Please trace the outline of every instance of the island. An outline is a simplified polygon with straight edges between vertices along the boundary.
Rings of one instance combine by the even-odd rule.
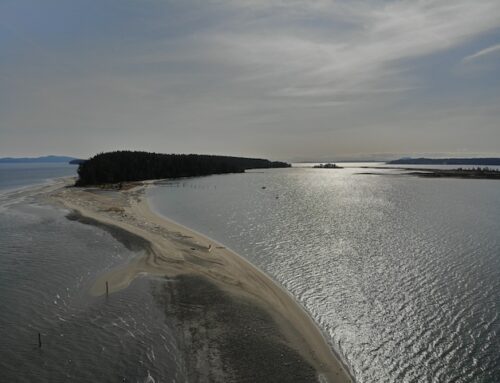
[[[313,166],[313,168],[330,169],[340,169],[344,168],[339,166],[334,163],[327,163],[325,164],[320,164]]]
[[[291,167],[288,163],[263,159],[210,155],[186,154],[164,154],[139,151],[113,151],[115,152],[100,153],[79,165],[76,186],[83,186],[147,180],[158,179],[203,176],[215,174],[242,173],[249,169],[282,168]]]

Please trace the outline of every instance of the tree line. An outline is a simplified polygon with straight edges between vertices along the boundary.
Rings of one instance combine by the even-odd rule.
[[[75,186],[82,186],[154,179],[188,177],[230,173],[243,173],[246,169],[277,168],[290,167],[290,164],[283,162],[274,162],[264,159],[260,159],[224,156],[188,154],[164,154],[139,151],[113,151],[115,152],[100,153],[80,164],[78,170],[78,179]]]

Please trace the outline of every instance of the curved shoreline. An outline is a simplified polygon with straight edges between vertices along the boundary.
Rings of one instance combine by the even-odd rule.
[[[343,363],[330,347],[320,329],[305,310],[290,293],[281,287],[268,276],[238,254],[202,234],[188,228],[152,211],[144,195],[147,184],[140,184],[123,191],[109,193],[94,189],[60,188],[48,192],[50,196],[67,208],[78,212],[83,216],[97,221],[103,224],[117,227],[142,238],[150,244],[146,252],[125,267],[110,272],[98,278],[90,293],[94,295],[105,294],[105,281],[109,282],[110,293],[126,287],[137,277],[144,273],[171,278],[179,278],[185,276],[200,278],[210,282],[236,302],[245,301],[251,302],[257,308],[270,315],[282,336],[282,342],[301,356],[318,373],[318,380],[336,383],[353,381]],[[257,332],[253,337],[260,338]]]

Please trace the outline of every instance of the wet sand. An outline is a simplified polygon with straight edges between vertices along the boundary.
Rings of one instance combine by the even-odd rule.
[[[108,280],[110,294],[128,286],[136,277],[145,274],[166,278],[164,284],[153,292],[156,300],[177,328],[190,381],[205,382],[351,382],[349,374],[326,342],[320,330],[294,298],[262,272],[238,255],[212,240],[153,213],[150,209],[144,196],[144,191],[148,184],[136,184],[124,190],[111,192],[88,188],[60,187],[47,190],[50,198],[71,211],[67,218],[102,227],[127,246],[143,250],[143,254],[126,265],[99,277],[90,292],[95,296],[104,295]]]

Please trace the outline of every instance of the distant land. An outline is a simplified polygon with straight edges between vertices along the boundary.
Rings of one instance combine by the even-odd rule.
[[[343,169],[343,167],[339,166],[334,163],[327,163],[325,164],[321,164],[313,166],[313,168],[328,169]]]
[[[78,170],[78,179],[75,186],[114,184],[124,182],[171,178],[202,176],[215,174],[242,173],[249,169],[278,168],[290,167],[290,164],[283,162],[274,162],[264,159],[208,155],[186,154],[164,154],[135,151],[114,151],[116,152],[101,153],[80,164]]]
[[[407,175],[428,178],[456,178],[479,179],[491,179],[500,180],[500,171],[493,168],[483,167],[470,168],[466,169],[462,168],[450,169],[440,169],[418,168],[388,167],[372,166],[374,167],[364,166],[360,168],[371,169],[383,169],[404,170],[409,172],[402,175]],[[365,173],[357,173],[367,175],[400,176],[402,173],[394,174],[384,173],[376,172],[378,173],[367,172]]]
[[[85,162],[87,160],[81,159],[74,159],[70,161],[69,160],[69,164],[75,165],[79,165]]]
[[[33,157],[23,157],[19,158],[9,157],[0,158],[0,163],[73,163],[77,159],[73,157],[64,156],[48,155],[49,156]]]
[[[420,171],[415,171],[407,174],[420,177],[435,178],[457,178],[480,179],[500,179],[500,171],[486,168],[479,168],[474,169],[462,169],[462,168],[450,170],[437,169]]]
[[[500,158],[440,158],[436,159],[428,158],[402,158],[396,160],[388,161],[387,164],[415,165],[469,165],[492,166],[500,166]]]

